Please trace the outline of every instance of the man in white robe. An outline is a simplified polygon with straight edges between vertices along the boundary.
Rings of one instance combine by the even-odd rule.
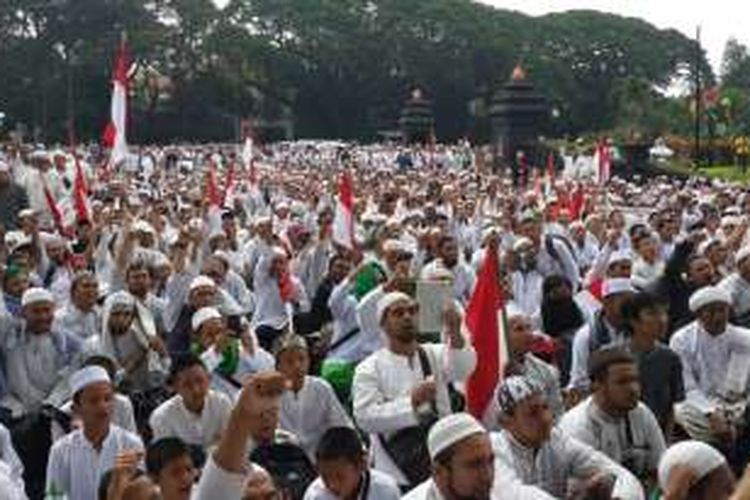
[[[127,451],[143,451],[143,445],[139,437],[112,424],[113,401],[114,391],[108,375],[104,368],[96,366],[89,366],[74,373],[70,383],[76,409],[82,420],[82,429],[72,432],[55,443],[50,452],[46,478],[47,484],[47,496],[54,498],[56,494],[66,496],[71,500],[87,500],[96,498],[100,479],[103,474],[114,466],[118,454]]]
[[[97,304],[99,296],[99,283],[96,275],[87,271],[76,274],[72,280],[70,290],[70,299],[64,307],[56,312],[53,328],[75,334],[82,340],[97,335],[101,330],[101,311]]]
[[[655,478],[659,460],[666,448],[664,436],[655,417],[645,404],[639,401],[640,386],[638,369],[634,358],[624,350],[616,348],[606,348],[592,355],[589,371],[593,389],[593,395],[571,409],[560,419],[559,428],[572,437],[576,438],[603,453],[626,468],[635,475],[645,481]]]
[[[284,392],[281,403],[280,428],[296,435],[301,446],[313,461],[318,442],[325,432],[332,427],[353,427],[352,423],[328,382],[318,377],[307,375],[310,367],[310,358],[307,345],[303,337],[296,335],[288,335],[279,339],[275,351],[277,369],[286,376],[290,383],[290,389]]]
[[[732,447],[738,438],[738,430],[744,427],[744,416],[750,388],[750,331],[728,323],[731,297],[723,287],[708,286],[700,289],[691,296],[689,306],[697,319],[676,332],[670,340],[670,347],[681,359],[683,370],[683,378],[686,396],[685,401],[675,405],[675,420],[695,439]]]
[[[497,391],[497,401],[499,409],[499,419],[502,430],[491,435],[495,460],[495,479],[493,489],[494,498],[517,498],[527,500],[549,500],[569,497],[569,487],[572,481],[582,481],[581,490],[600,490],[603,484],[612,491],[610,497],[625,500],[641,500],[645,498],[641,485],[631,473],[604,455],[568,435],[560,429],[553,427],[553,418],[539,386],[524,377],[512,376],[504,379]]]
[[[178,437],[187,444],[199,447],[208,452],[218,441],[227,424],[231,413],[232,403],[225,394],[210,389],[210,375],[198,357],[188,354],[176,359],[172,366],[170,376],[177,394],[163,403],[152,412],[149,422],[154,434],[154,439],[169,437]]]
[[[453,307],[445,312],[445,336],[448,344],[425,344],[420,346],[417,342],[416,302],[403,292],[390,292],[379,300],[377,318],[386,336],[388,346],[375,352],[357,366],[352,389],[355,420],[361,429],[370,433],[375,468],[392,475],[402,487],[411,483],[389,455],[380,439],[387,439],[399,430],[420,425],[420,420],[445,416],[452,412],[447,383],[465,380],[472,372],[476,364],[476,354],[473,347],[467,343],[460,329],[461,321],[459,313]],[[423,360],[429,365],[423,367]],[[431,375],[425,372],[428,367]]]

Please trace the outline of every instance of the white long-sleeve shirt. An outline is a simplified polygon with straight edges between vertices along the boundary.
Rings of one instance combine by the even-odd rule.
[[[491,433],[491,438],[495,459],[495,475],[492,494],[494,498],[515,498],[527,500],[551,500],[557,498],[566,498],[569,479],[586,479],[595,472],[612,473],[617,477],[611,497],[623,500],[641,500],[645,498],[643,490],[635,476],[603,454],[567,435],[559,429],[553,429],[549,439],[536,451],[522,445],[506,431]]]
[[[71,302],[67,306],[56,311],[53,326],[53,330],[76,334],[82,341],[100,333],[102,328],[102,318],[100,309],[96,306],[90,311],[83,311],[79,309]]]
[[[4,462],[8,466],[11,479],[16,482],[23,482],[23,477],[24,467],[13,446],[11,436],[9,431],[4,425],[0,424],[0,461]]]
[[[716,407],[717,400],[727,397],[730,393],[743,394],[746,399],[750,386],[750,330],[728,324],[725,332],[715,337],[707,333],[697,320],[676,331],[670,341],[670,348],[678,354],[682,363],[686,402],[706,414],[711,413]]]
[[[414,387],[425,380],[418,353],[409,358],[394,353],[385,347],[377,351],[367,358],[357,366],[352,386],[354,418],[362,430],[371,433],[373,462],[376,469],[392,475],[400,485],[407,485],[408,481],[382,446],[378,434],[382,434],[387,437],[399,430],[418,425],[418,418],[411,401],[411,392]],[[422,347],[427,355],[437,386],[435,404],[439,418],[452,413],[447,386],[448,382],[465,380],[472,372],[476,364],[476,354],[473,347],[467,343],[463,349],[452,349],[443,344],[423,344]]]
[[[68,500],[91,500],[97,497],[98,486],[102,475],[114,466],[117,455],[122,452],[134,450],[143,450],[143,445],[140,437],[111,424],[109,432],[102,444],[100,451],[96,451],[84,435],[82,430],[74,431],[53,444],[50,452],[47,470],[47,492],[55,491],[67,494]]]
[[[202,446],[205,450],[216,444],[227,424],[232,410],[232,402],[225,394],[211,390],[208,393],[204,403],[203,411],[198,415],[190,411],[185,407],[181,396],[176,395],[163,403],[152,412],[149,422],[154,434],[154,440],[166,437],[177,437],[189,444]]]
[[[666,448],[665,440],[655,416],[644,404],[639,402],[636,408],[630,411],[625,418],[614,418],[602,411],[594,401],[593,397],[589,397],[568,411],[559,422],[558,427],[568,435],[581,441],[606,455],[616,462],[622,464],[629,460],[633,466],[630,470],[638,473],[640,477],[644,477],[657,470],[659,460]],[[628,443],[628,431],[632,442]]]
[[[359,332],[334,349],[328,351],[327,358],[350,362],[359,362],[380,347],[382,341],[377,330],[373,340],[372,329],[367,330],[360,328],[357,315],[357,309],[358,303],[356,298],[352,293],[354,284],[347,278],[334,287],[328,300],[328,306],[333,316],[333,335],[331,341],[331,345],[335,344],[340,339],[353,330],[359,328]]]
[[[310,458],[314,459],[318,443],[323,434],[331,427],[353,427],[351,420],[341,405],[331,387],[326,381],[318,377],[306,376],[304,383],[300,391],[296,393],[290,390],[285,391],[281,399],[280,423],[278,427],[296,435],[300,441],[300,445],[307,453]]]

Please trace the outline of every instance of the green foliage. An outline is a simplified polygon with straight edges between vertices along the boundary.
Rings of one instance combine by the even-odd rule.
[[[605,129],[638,129],[650,135],[673,125],[669,120],[681,118],[673,102],[654,93],[697,56],[695,43],[674,30],[660,30],[641,20],[589,11],[574,11],[535,18],[465,0],[232,0],[222,11],[210,0],[5,0],[0,3],[0,109],[16,120],[39,128],[41,138],[62,138],[66,119],[74,116],[80,136],[97,137],[107,119],[111,59],[121,31],[127,31],[134,56],[171,81],[171,87],[158,97],[137,95],[133,101],[131,134],[138,140],[233,139],[239,116],[278,113],[281,105],[292,106],[299,136],[371,139],[379,129],[393,129],[410,86],[421,84],[433,101],[438,138],[451,141],[475,128],[467,104],[478,96],[488,100],[519,60],[528,70],[529,76],[560,112],[555,131],[572,134]],[[702,52],[699,63],[709,82],[714,78]]]

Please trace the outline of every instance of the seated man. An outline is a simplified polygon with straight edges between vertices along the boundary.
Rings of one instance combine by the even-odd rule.
[[[417,340],[417,303],[403,292],[389,292],[378,301],[377,318],[387,340],[387,347],[378,350],[357,366],[353,386],[353,407],[355,419],[362,430],[371,434],[374,468],[392,475],[402,487],[416,486],[428,478],[430,473],[429,453],[425,442],[426,430],[433,421],[452,412],[448,388],[450,382],[465,380],[474,369],[476,362],[476,353],[460,331],[461,315],[452,307],[445,311],[444,331],[445,344],[419,344]],[[402,439],[410,440],[406,450],[398,443],[404,443]],[[399,431],[408,430],[409,435],[404,439]],[[406,451],[415,452],[406,462]]]
[[[553,419],[541,388],[524,377],[510,376],[503,380],[497,391],[501,431],[491,434],[496,463],[493,491],[497,498],[542,499],[569,498],[569,486],[574,480],[582,483],[580,489],[591,492],[605,490],[612,498],[640,500],[644,498],[643,490],[635,476],[605,455],[569,436],[559,428],[553,428]]]
[[[139,437],[112,424],[114,390],[106,370],[98,366],[89,366],[74,373],[71,377],[70,384],[73,395],[74,409],[81,419],[83,427],[63,437],[52,446],[47,467],[47,495],[53,498],[58,494],[73,499],[95,499],[101,475],[114,466],[118,454],[124,451],[143,451],[143,445]]]
[[[567,412],[559,421],[559,428],[568,435],[596,449],[622,465],[642,480],[654,479],[660,456],[665,450],[665,441],[655,417],[645,404],[639,402],[640,392],[639,374],[633,356],[618,348],[606,348],[592,354],[589,373],[593,391],[592,395]]]
[[[342,426],[353,427],[352,423],[329,384],[321,378],[308,375],[310,364],[310,358],[306,341],[303,337],[296,335],[285,335],[277,340],[275,351],[277,369],[287,377],[291,387],[283,394],[281,405],[280,428],[295,434],[299,439],[302,447],[311,459],[315,456],[319,439],[329,428]]]
[[[750,386],[748,374],[749,361],[750,331],[729,324],[731,296],[721,287],[704,287],[693,294],[690,299],[690,308],[697,319],[675,333],[670,342],[670,346],[680,357],[682,363],[686,400],[675,406],[675,419],[692,438],[713,443],[729,451],[734,449],[741,435],[740,431],[745,428],[747,399]]]
[[[400,496],[399,488],[391,477],[376,470],[369,470],[367,452],[356,430],[349,427],[332,427],[325,432],[319,442],[316,452],[317,469],[320,475],[310,486],[305,493],[304,500],[326,500],[345,499],[378,500],[398,500]]]
[[[428,438],[428,446],[433,467],[431,478],[423,483],[403,497],[406,500],[458,500],[462,499],[489,500],[495,475],[494,457],[489,435],[479,422],[469,414],[458,413],[442,418],[431,428]],[[507,495],[501,498],[515,498]]]
[[[506,372],[526,376],[544,388],[545,397],[548,402],[556,420],[562,415],[564,408],[560,390],[559,377],[557,369],[534,355],[531,351],[534,336],[531,319],[521,310],[511,303],[506,307],[507,327],[508,333],[507,337],[509,354],[509,362],[506,368]]]
[[[224,392],[229,398],[234,398],[241,387],[243,377],[259,371],[266,371],[272,369],[274,362],[272,356],[257,345],[252,346],[254,350],[249,349],[247,343],[233,335],[227,324],[227,319],[216,309],[212,307],[206,307],[197,311],[192,317],[193,341],[192,348],[194,352],[199,354],[206,367],[211,374],[211,384],[214,389]]]
[[[153,411],[150,421],[154,439],[176,437],[190,445],[208,451],[217,443],[229,419],[232,406],[230,399],[223,393],[209,389],[211,376],[199,358],[191,353],[173,359],[171,368],[170,379],[177,394],[163,403]]]

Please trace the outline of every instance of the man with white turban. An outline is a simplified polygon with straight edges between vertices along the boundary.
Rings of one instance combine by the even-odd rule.
[[[676,332],[671,338],[670,348],[678,354],[682,363],[686,400],[675,405],[675,419],[692,438],[733,447],[736,441],[738,429],[742,429],[750,384],[750,330],[729,324],[731,297],[723,287],[709,286],[697,290],[690,298],[690,309],[697,319]]]
[[[730,497],[734,488],[734,476],[723,454],[708,444],[698,441],[687,440],[679,442],[673,445],[663,454],[658,467],[658,481],[665,500],[675,499],[724,500]]]
[[[447,383],[463,380],[471,374],[476,364],[476,354],[473,347],[466,341],[461,331],[461,317],[455,309],[447,309],[444,322],[446,344],[418,344],[417,339],[417,304],[411,297],[401,292],[390,292],[382,297],[378,303],[377,318],[386,338],[387,347],[378,350],[357,366],[352,387],[354,417],[362,430],[370,433],[375,469],[392,475],[402,487],[415,486],[426,479],[415,474],[416,464],[408,470],[397,465],[402,456],[394,456],[388,452],[389,444],[398,431],[423,426],[437,418],[445,416],[452,412]],[[425,448],[418,456],[425,463],[428,454]]]

